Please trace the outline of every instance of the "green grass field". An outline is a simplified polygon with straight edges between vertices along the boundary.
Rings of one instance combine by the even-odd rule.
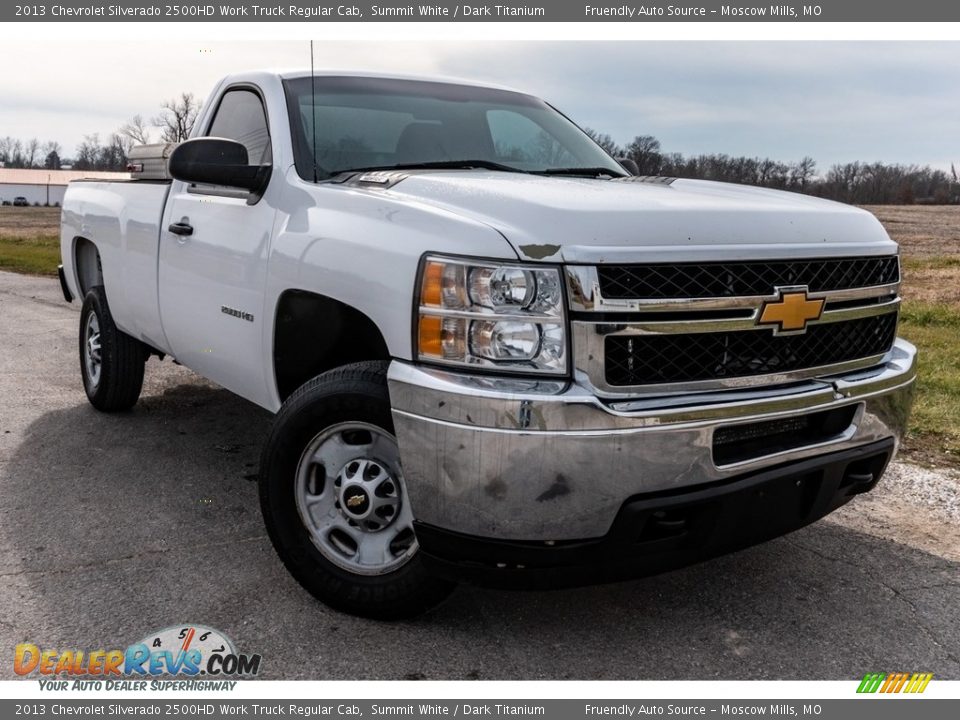
[[[56,275],[56,268],[59,263],[59,230],[60,208],[14,207],[0,207],[0,269],[30,274],[47,275]]]
[[[0,237],[0,270],[5,270],[28,274],[43,275],[56,275],[60,254],[58,237]]]
[[[905,444],[905,452],[922,464],[946,464],[960,466],[960,313],[948,304],[930,304],[917,301],[906,300],[902,309],[899,333],[919,348],[919,372],[916,402],[911,419],[909,436]]]
[[[920,348],[918,391],[909,433],[904,444],[904,453],[921,464],[960,466],[960,213],[958,208],[944,208],[944,212],[934,212],[928,207],[919,208],[911,215],[910,208],[896,207],[897,221],[887,226],[891,235],[902,243],[904,279],[900,334]],[[0,269],[31,274],[55,276],[59,258],[59,240],[56,234],[59,210],[31,208],[22,209],[0,208]],[[913,238],[917,238],[917,255],[911,256]],[[871,209],[883,220],[884,209]]]

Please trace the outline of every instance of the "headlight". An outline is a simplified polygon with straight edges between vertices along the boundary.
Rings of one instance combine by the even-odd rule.
[[[419,283],[420,291],[418,314],[417,352],[420,359],[444,363],[495,368],[517,372],[564,374],[568,371],[563,298],[560,273],[557,268],[493,263],[431,257],[425,261]]]

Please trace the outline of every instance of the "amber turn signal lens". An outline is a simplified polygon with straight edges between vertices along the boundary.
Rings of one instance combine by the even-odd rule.
[[[419,324],[419,352],[423,355],[428,355],[438,357],[443,357],[442,334],[442,317],[421,316]]]
[[[425,305],[439,307],[442,303],[442,279],[444,267],[443,263],[432,262],[428,262],[425,267],[421,292],[421,303]]]

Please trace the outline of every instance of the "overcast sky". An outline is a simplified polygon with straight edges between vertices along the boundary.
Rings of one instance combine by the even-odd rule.
[[[664,150],[692,154],[713,152],[794,160],[810,154],[822,173],[833,163],[857,160],[928,164],[945,169],[960,159],[960,43],[802,42],[634,42],[604,43],[542,42],[395,43],[319,42],[316,46],[316,66],[444,75],[498,82],[546,97],[580,124],[608,133],[622,144],[639,133],[659,137]],[[160,101],[186,90],[204,98],[219,76],[242,69],[309,67],[307,42],[178,44],[150,40],[134,43],[65,43],[21,42],[7,38],[0,50],[0,136],[60,140],[69,156],[85,134],[99,132],[103,138],[137,112],[149,118],[157,112]]]

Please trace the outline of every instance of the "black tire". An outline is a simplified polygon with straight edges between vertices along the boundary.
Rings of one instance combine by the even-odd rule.
[[[143,344],[117,328],[110,313],[105,292],[101,285],[90,289],[85,296],[80,317],[79,350],[81,374],[88,399],[94,407],[103,412],[110,412],[128,410],[134,406],[139,398],[142,387],[147,353]],[[89,325],[93,315],[99,331],[99,377],[88,363]]]
[[[295,579],[320,601],[341,612],[381,620],[394,620],[416,616],[437,605],[452,592],[455,584],[428,574],[415,551],[400,567],[376,576],[351,572],[328,559],[313,540],[313,535],[298,511],[298,469],[305,450],[328,430],[342,423],[364,423],[394,434],[386,376],[387,362],[361,362],[330,371],[304,384],[287,399],[276,418],[261,457],[259,488],[262,513],[271,540],[278,554]]]

